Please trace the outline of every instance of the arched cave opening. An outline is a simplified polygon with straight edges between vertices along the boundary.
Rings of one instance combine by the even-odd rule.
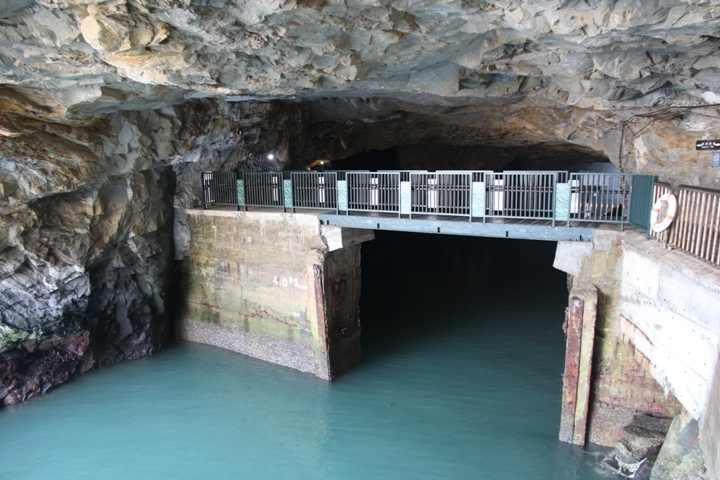
[[[615,173],[621,172],[607,157],[593,151],[572,147],[552,145],[535,145],[531,147],[516,147],[460,146],[439,143],[423,145],[402,145],[380,150],[372,148],[346,157],[333,160],[315,161],[310,168],[321,168],[325,170],[368,170],[372,171],[393,170],[486,170],[543,171],[556,170],[573,172],[588,171]]]

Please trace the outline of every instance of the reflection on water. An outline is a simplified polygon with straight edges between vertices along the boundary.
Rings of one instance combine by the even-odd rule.
[[[561,325],[566,299],[564,275],[549,268],[555,244],[540,244],[530,251],[518,250],[516,242],[442,237],[385,235],[363,247],[364,287],[361,305],[364,357],[362,365],[330,385],[313,377],[206,346],[180,342],[155,356],[98,370],[37,400],[0,411],[0,478],[16,479],[221,478],[363,479],[382,478],[580,479],[599,479],[593,454],[557,442],[564,347]]]

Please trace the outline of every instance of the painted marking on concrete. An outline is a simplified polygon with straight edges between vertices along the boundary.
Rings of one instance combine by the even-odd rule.
[[[292,287],[304,290],[308,287],[299,283],[299,279],[294,277],[274,277],[272,282],[274,285],[284,287],[282,288]]]

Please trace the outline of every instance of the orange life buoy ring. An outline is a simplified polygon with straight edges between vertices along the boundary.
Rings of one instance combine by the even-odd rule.
[[[650,222],[652,226],[651,230],[657,233],[665,231],[672,223],[675,217],[677,210],[677,198],[671,193],[665,193],[656,201],[652,208]],[[658,216],[664,202],[667,204],[665,216],[661,221],[658,221]]]

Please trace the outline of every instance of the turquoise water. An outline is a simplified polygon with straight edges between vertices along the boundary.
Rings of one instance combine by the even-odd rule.
[[[565,276],[549,268],[555,244],[542,244],[527,250],[516,242],[387,235],[363,246],[363,362],[358,368],[333,383],[208,346],[180,342],[152,357],[100,369],[31,402],[0,410],[0,479],[270,478],[307,479],[605,479],[594,469],[595,455],[557,442],[564,348],[561,326],[566,302]]]

